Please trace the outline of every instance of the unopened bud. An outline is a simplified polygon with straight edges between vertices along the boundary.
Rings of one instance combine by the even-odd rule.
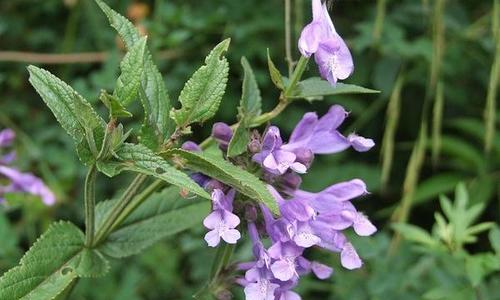
[[[255,206],[248,204],[245,208],[245,219],[249,222],[254,222],[256,221],[258,216],[257,214],[257,210]]]
[[[305,165],[306,167],[310,167],[311,164],[314,158],[314,154],[310,149],[304,148],[300,148],[293,152],[296,154],[296,161],[301,163]]]
[[[219,144],[220,148],[223,150],[227,150],[228,145],[233,135],[232,129],[225,123],[221,122],[218,122],[213,125],[212,131],[212,135],[216,140]]]
[[[191,141],[187,141],[183,143],[181,147],[184,150],[194,152],[201,152],[202,150],[199,146],[199,145]]]

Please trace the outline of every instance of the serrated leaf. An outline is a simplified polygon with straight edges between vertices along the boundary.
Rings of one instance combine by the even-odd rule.
[[[196,153],[187,151],[180,149],[173,149],[163,153],[166,156],[175,159],[179,158],[185,161],[185,166],[189,169],[199,172],[218,180],[234,188],[243,194],[254,200],[265,204],[274,214],[279,214],[278,207],[276,201],[267,188],[265,184],[252,174],[242,169],[219,157],[206,153]]]
[[[319,98],[325,96],[344,94],[356,94],[379,93],[379,91],[362,87],[360,86],[350,84],[338,83],[334,87],[328,82],[318,77],[312,77],[298,83],[296,88],[290,98],[304,98],[309,99]]]
[[[151,149],[155,150],[171,135],[174,130],[174,124],[169,117],[171,105],[167,90],[160,72],[154,63],[151,54],[147,48],[144,51],[144,63],[143,74],[139,91],[140,98],[144,109],[145,117],[141,132],[141,142]],[[140,34],[131,22],[113,10],[101,0],[95,0],[105,14],[108,18],[111,25],[118,33],[123,40],[127,48],[131,49],[140,38]]]
[[[190,123],[203,122],[213,117],[217,111],[225,91],[228,78],[229,66],[227,60],[222,54],[227,51],[230,43],[230,39],[226,39],[216,46],[205,59],[205,65],[199,68],[188,81],[185,85],[179,97],[179,101],[183,107],[177,110],[173,109],[170,114],[171,118],[175,120],[176,124],[181,128],[186,128]]]
[[[285,85],[283,79],[283,77],[273,62],[270,56],[269,49],[267,49],[267,53],[268,67],[272,82],[273,82],[275,86],[279,88],[280,90],[284,90],[285,89]]]
[[[75,270],[76,274],[80,277],[99,277],[104,275],[108,272],[110,268],[109,263],[100,252],[101,251],[84,248],[76,258],[73,264],[75,266]]]
[[[51,110],[58,121],[68,134],[72,137],[76,144],[79,157],[84,164],[88,165],[92,163],[97,155],[97,151],[101,146],[105,128],[105,122],[93,109],[91,105],[80,95],[68,85],[58,78],[49,72],[40,68],[33,66],[28,67],[30,75],[29,81],[33,86],[46,104]]]
[[[234,157],[239,155],[243,153],[247,150],[247,146],[250,140],[250,135],[249,131],[244,125],[241,121],[235,130],[228,146],[228,149],[227,153],[228,157]]]
[[[31,299],[53,299],[70,285],[77,276],[87,276],[96,275],[95,270],[105,270],[93,264],[92,269],[88,263],[86,268],[79,267],[82,253],[84,249],[84,235],[77,227],[68,222],[59,222],[50,226],[48,230],[44,233],[23,257],[20,262],[20,265],[6,272],[0,279],[0,299],[4,300]],[[104,258],[99,263],[105,262]],[[90,273],[90,269],[95,271]]]
[[[99,97],[99,98],[108,109],[109,111],[110,118],[117,118],[124,117],[122,118],[128,117],[132,117],[132,114],[126,110],[126,109],[123,105],[118,99],[118,98],[113,95],[106,94],[108,93],[104,91],[102,91]]]
[[[195,226],[201,226],[203,218],[210,212],[210,202],[200,198],[201,197],[186,199],[181,197],[179,188],[175,187],[169,187],[159,193],[156,193],[139,206],[130,216],[126,218],[119,228],[110,235],[100,249],[107,255],[118,258],[138,254],[143,250],[164,238]],[[111,207],[117,200],[111,200],[109,204],[100,207]]]
[[[209,194],[189,177],[189,176],[173,167],[164,159],[156,154],[151,150],[143,145],[139,144],[134,144],[124,143],[117,151],[115,154],[116,161],[106,163],[105,170],[111,173],[116,174],[124,170],[127,170],[152,176],[189,191],[206,199],[211,199]]]
[[[144,59],[146,48],[147,37],[143,37],[132,46],[120,64],[121,74],[117,80],[116,86],[114,94],[118,99],[122,105],[126,107],[128,105],[136,98],[140,87],[143,74],[144,63]]]
[[[489,236],[489,240],[491,244],[492,247],[499,256],[500,254],[500,229],[498,225],[495,225],[490,231],[488,235]]]

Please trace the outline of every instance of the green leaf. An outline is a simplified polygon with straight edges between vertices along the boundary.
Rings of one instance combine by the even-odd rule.
[[[415,192],[414,201],[415,205],[423,204],[425,202],[435,199],[438,195],[452,191],[460,181],[464,180],[464,176],[459,174],[453,173],[445,173],[437,174],[421,182],[418,186]]]
[[[500,254],[500,229],[498,225],[496,225],[490,230],[489,235],[489,240],[491,244],[492,247],[499,256]]]
[[[235,130],[228,146],[228,150],[227,153],[228,157],[234,157],[239,155],[243,153],[247,150],[247,146],[250,140],[250,135],[249,131],[242,122],[240,122]]]
[[[166,237],[177,233],[198,225],[201,226],[203,218],[210,212],[210,202],[198,197],[195,199],[186,199],[181,197],[179,188],[175,187],[168,187],[161,192],[153,195],[143,203],[128,217],[124,221],[119,228],[110,235],[100,249],[107,255],[117,258],[124,257],[140,253],[141,251]],[[111,200],[109,205],[106,204],[100,207],[112,207],[116,200]]]
[[[170,114],[171,118],[175,120],[176,124],[181,128],[186,128],[190,123],[203,122],[213,117],[217,111],[225,91],[228,78],[229,67],[227,60],[222,54],[227,51],[230,43],[230,39],[226,39],[216,46],[205,59],[205,65],[199,68],[188,81],[181,92],[179,100],[183,107],[177,110],[173,109]]]
[[[107,271],[107,262],[103,258],[89,262],[84,256],[101,255],[91,250],[84,250],[84,235],[77,227],[68,222],[59,222],[50,226],[48,230],[35,243],[20,261],[20,265],[6,272],[0,279],[0,299],[4,300],[31,299],[53,299],[62,292],[79,276],[93,276],[101,275]]]
[[[263,203],[275,214],[279,214],[278,207],[276,201],[267,188],[265,184],[252,174],[242,169],[219,157],[206,153],[203,154],[191,152],[180,149],[173,149],[163,153],[171,157],[175,160],[180,159],[185,161],[185,166],[189,169],[200,172],[208,176],[218,180],[234,188],[243,194],[256,201]]]
[[[279,88],[280,90],[284,90],[285,89],[285,85],[283,79],[283,77],[273,62],[270,56],[269,49],[267,49],[268,68],[270,73],[271,79],[275,86]]]
[[[161,74],[156,66],[148,49],[144,49],[144,63],[143,74],[139,91],[141,101],[144,108],[145,116],[144,122],[141,131],[141,142],[151,149],[155,150],[174,132],[174,124],[168,115],[171,107],[170,99]],[[131,22],[113,10],[101,0],[95,0],[102,10],[107,16],[112,27],[116,29],[128,49],[132,49],[136,43],[140,40],[140,34]]]
[[[393,229],[399,232],[405,239],[416,242],[429,247],[433,247],[437,245],[437,243],[428,232],[416,226],[404,223],[396,223],[392,225]]]
[[[332,86],[329,82],[322,79],[318,77],[312,77],[298,83],[296,88],[290,98],[297,98],[316,99],[325,96],[343,94],[358,94],[375,93],[379,93],[379,91],[351,84],[337,83],[336,86]]]
[[[61,125],[76,143],[79,156],[82,162],[87,165],[91,164],[97,155],[98,150],[101,146],[105,128],[105,121],[96,113],[88,102],[68,85],[49,72],[34,66],[29,66],[28,68],[30,75],[29,81],[33,86],[46,104],[51,110]]]
[[[140,144],[134,144],[124,143],[117,151],[115,155],[118,162],[109,162],[106,167],[113,171],[113,175],[118,173],[123,170],[127,170],[153,176],[172,184],[185,189],[195,194],[207,199],[211,199],[210,195],[187,175],[173,167],[168,162],[148,148]]]
[[[108,109],[109,111],[110,118],[121,118],[132,117],[132,114],[128,111],[126,109],[117,97],[113,95],[109,95],[106,91],[102,90],[100,95],[99,98]]]
[[[19,240],[16,233],[10,224],[8,219],[2,209],[0,209],[0,237],[2,237],[2,241],[0,244],[0,258],[4,258],[9,256],[17,252],[17,247]]]
[[[240,118],[243,119],[247,118],[250,120],[256,116],[260,115],[261,111],[262,104],[262,100],[260,91],[252,69],[249,63],[245,57],[242,57],[241,62],[242,66],[244,70],[244,76],[242,88],[242,97],[240,103]]]
[[[250,124],[255,117],[259,116],[261,112],[262,100],[259,88],[253,72],[250,65],[244,56],[241,61],[244,71],[244,76],[242,88],[242,96],[239,108],[239,123],[228,146],[228,150],[227,154],[230,158],[241,154],[246,151],[250,136],[248,129]]]
[[[137,96],[141,83],[143,72],[147,37],[143,37],[138,41],[137,41],[125,56],[120,65],[121,70],[121,74],[117,80],[116,86],[114,94],[123,106],[129,105]]]

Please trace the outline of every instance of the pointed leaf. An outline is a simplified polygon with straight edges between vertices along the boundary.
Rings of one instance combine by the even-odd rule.
[[[338,83],[334,87],[328,82],[318,77],[313,77],[300,82],[298,84],[296,89],[290,98],[318,98],[324,96],[343,94],[358,94],[375,93],[379,93],[379,91],[366,88],[350,84]]]
[[[164,152],[165,156],[185,161],[185,166],[189,169],[199,172],[218,180],[236,189],[243,194],[254,200],[265,204],[274,214],[279,214],[278,207],[276,201],[267,188],[265,184],[252,174],[240,168],[221,158],[208,153],[201,154],[187,151],[180,149],[175,149]]]
[[[241,120],[232,137],[228,146],[228,150],[227,153],[228,157],[232,157],[237,156],[243,153],[247,150],[247,146],[250,140],[250,135],[249,131],[244,125],[242,122],[244,120]]]
[[[107,255],[117,258],[124,257],[140,253],[143,250],[164,238],[195,226],[202,226],[202,220],[209,212],[211,203],[199,197],[195,199],[186,199],[181,197],[179,188],[175,187],[169,187],[159,193],[156,193],[139,206],[128,218],[126,218],[119,228],[112,233],[101,247],[102,251]],[[117,200],[110,200],[111,204],[104,207],[110,207]]]
[[[188,81],[185,85],[178,99],[182,105],[181,109],[171,111],[170,115],[179,127],[184,128],[192,123],[203,122],[213,117],[217,111],[225,91],[228,78],[229,67],[227,60],[222,54],[229,48],[230,39],[226,39],[216,46],[205,59],[205,65],[199,68]]]
[[[68,85],[58,78],[47,71],[34,66],[29,66],[28,68],[30,75],[29,81],[33,86],[46,104],[51,110],[56,118],[69,135],[73,138],[77,146],[77,151],[82,162],[87,165],[91,164],[97,155],[97,151],[101,146],[104,133],[105,123],[100,116],[96,113],[88,102]]]
[[[267,49],[268,68],[270,73],[271,79],[275,86],[279,88],[280,90],[284,90],[285,86],[283,81],[283,77],[273,62],[270,56],[269,49]]]
[[[121,73],[117,81],[114,95],[115,95],[123,106],[128,106],[137,96],[140,87],[143,74],[144,62],[146,47],[146,37],[142,37],[139,41],[137,41],[125,56],[120,65]]]
[[[116,151],[115,158],[119,161],[107,162],[105,169],[109,169],[114,175],[124,170],[127,170],[152,176],[187,190],[206,199],[211,199],[209,194],[190,178],[189,176],[173,167],[168,162],[148,148],[140,144],[133,144],[125,143]]]
[[[171,135],[174,130],[174,124],[168,115],[171,107],[170,100],[162,76],[154,62],[148,49],[146,48],[144,54],[144,63],[143,74],[141,82],[141,87],[139,91],[140,97],[144,108],[145,118],[141,131],[141,142],[151,149],[155,150]],[[108,18],[111,25],[118,33],[123,40],[128,49],[132,49],[140,37],[139,33],[132,23],[109,7],[102,0],[95,0]]]
[[[261,95],[255,76],[251,67],[249,63],[245,57],[242,57],[241,61],[244,71],[244,76],[242,88],[242,97],[240,103],[240,118],[242,119],[246,118],[249,120],[261,114],[262,100]]]

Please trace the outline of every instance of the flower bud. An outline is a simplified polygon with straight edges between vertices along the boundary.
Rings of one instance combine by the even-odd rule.
[[[199,145],[191,141],[187,141],[183,143],[181,147],[184,150],[194,152],[202,152],[202,150],[199,146]]]
[[[247,205],[245,208],[245,219],[249,222],[255,222],[257,219],[258,215],[256,207],[252,205]]]
[[[314,158],[314,154],[310,149],[304,148],[300,148],[294,151],[294,152],[296,155],[296,161],[301,163],[305,165],[306,167],[310,167],[311,164]]]
[[[15,132],[11,129],[5,129],[1,131],[0,132],[0,147],[7,147],[11,145],[15,137]]]
[[[219,143],[219,147],[223,150],[227,150],[228,145],[233,135],[232,129],[225,123],[221,122],[218,122],[213,125],[212,131],[212,135],[217,142]]]
[[[281,184],[283,189],[286,193],[291,194],[301,186],[302,180],[301,176],[294,172],[288,172],[281,176]]]

